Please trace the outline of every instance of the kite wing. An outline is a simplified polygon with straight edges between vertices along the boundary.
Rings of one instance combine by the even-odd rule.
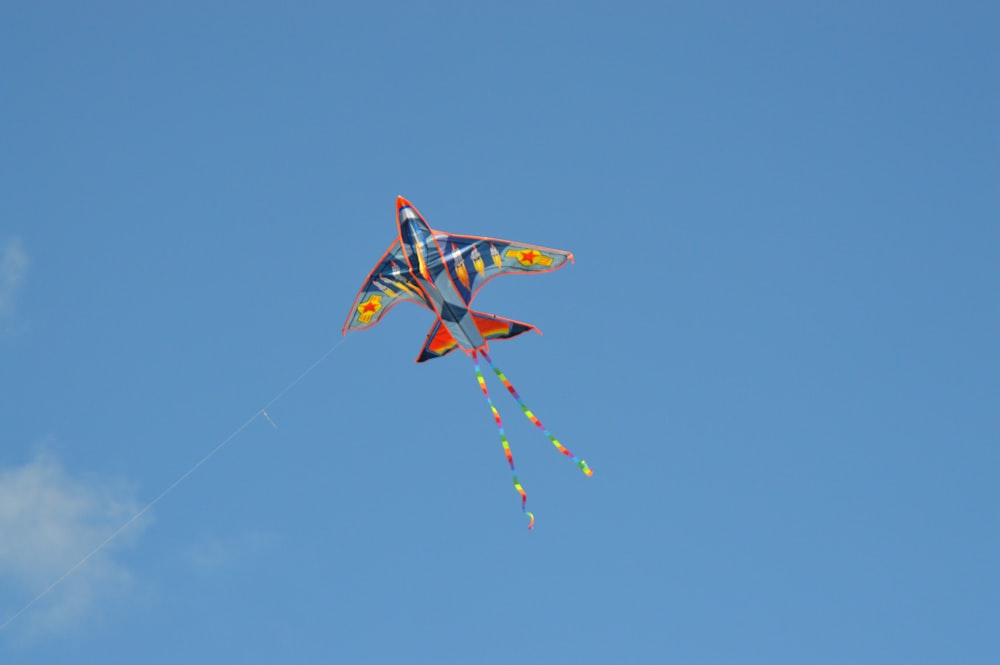
[[[387,311],[400,302],[411,301],[430,308],[424,292],[411,277],[399,240],[395,239],[363,284],[353,304],[342,331],[345,335],[348,330],[356,330],[370,327],[378,323]]]
[[[563,266],[568,262],[572,263],[574,258],[571,252],[523,243],[485,237],[456,235],[436,232],[435,237],[453,281],[466,304],[470,304],[476,294],[483,285],[500,274],[527,274],[553,271]]]

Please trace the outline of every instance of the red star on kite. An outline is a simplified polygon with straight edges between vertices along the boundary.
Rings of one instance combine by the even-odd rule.
[[[519,261],[525,265],[529,265],[533,264],[535,259],[538,254],[532,250],[527,250],[519,252]]]
[[[381,302],[381,296],[376,294],[371,294],[367,300],[358,306],[359,320],[363,323],[369,323],[372,319],[375,313],[379,311],[382,307]]]

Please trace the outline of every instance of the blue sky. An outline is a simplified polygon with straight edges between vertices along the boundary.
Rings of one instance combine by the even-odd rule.
[[[6,3],[0,13],[0,409],[0,623],[15,614],[220,444],[227,444],[82,566],[0,631],[1,662],[279,663],[997,663],[1000,538],[998,379],[1000,192],[1000,11],[988,3],[356,3],[49,3]],[[303,377],[335,344],[355,291],[393,237],[397,194],[410,198],[435,229],[519,240],[574,251],[576,265],[542,277],[495,280],[478,296],[476,308],[536,324],[544,333],[493,345],[493,356],[548,427],[596,470],[589,480],[554,451],[495,380],[491,383],[538,526],[527,532],[496,433],[468,360],[458,355],[420,365],[413,363],[433,318],[419,307],[398,307],[373,330],[352,335]],[[302,376],[268,411],[278,428],[253,414]]]

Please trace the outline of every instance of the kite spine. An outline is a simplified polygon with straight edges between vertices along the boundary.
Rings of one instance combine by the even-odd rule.
[[[529,518],[529,530],[533,529],[534,523],[534,515],[526,509],[527,495],[518,479],[513,457],[503,425],[501,417],[490,396],[478,359],[477,350],[472,350],[472,357],[478,382],[493,414],[505,455],[511,470],[514,487],[521,497],[522,505],[522,510]]]
[[[588,476],[594,474],[585,461],[577,457],[560,443],[534,414],[520,396],[512,384],[498,367],[494,363],[489,355],[485,350],[481,350],[482,355],[510,393],[515,399],[528,419],[537,426],[561,453],[571,458],[576,465]],[[475,360],[475,350],[473,356]],[[477,363],[477,373],[479,372]]]

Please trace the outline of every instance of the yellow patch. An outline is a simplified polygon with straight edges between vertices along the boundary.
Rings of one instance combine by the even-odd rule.
[[[551,257],[547,256],[536,250],[532,249],[522,249],[518,250],[508,249],[505,255],[508,258],[514,258],[524,266],[531,266],[535,265],[550,266],[554,260]]]
[[[375,294],[371,294],[367,300],[358,306],[358,318],[361,323],[369,323],[373,317],[383,306],[381,302],[382,296]]]

